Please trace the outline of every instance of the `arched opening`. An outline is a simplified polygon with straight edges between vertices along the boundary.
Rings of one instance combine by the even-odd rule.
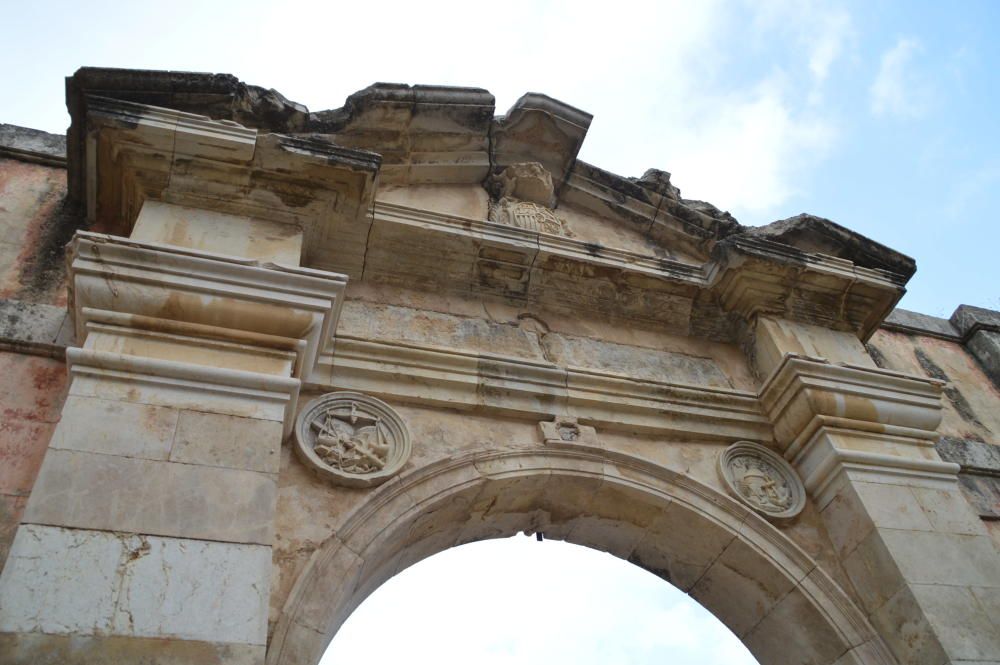
[[[375,591],[347,619],[325,653],[320,665],[363,662],[456,665],[460,663],[542,665],[557,663],[669,663],[673,665],[759,665],[743,644],[718,620],[688,596],[648,572],[605,553],[563,542],[517,536],[467,544],[433,555],[394,576]]]
[[[895,662],[858,609],[813,560],[767,522],[733,500],[693,479],[641,460],[588,450],[548,449],[481,451],[437,462],[385,483],[354,511],[313,556],[289,596],[268,649],[268,665],[316,665],[341,624],[371,592],[396,573],[429,556],[457,545],[529,532],[608,552],[650,571],[690,595],[729,628],[744,643],[761,665],[830,665],[891,664]]]

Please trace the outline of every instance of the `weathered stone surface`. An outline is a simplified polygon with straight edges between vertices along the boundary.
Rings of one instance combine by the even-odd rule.
[[[0,578],[0,631],[92,634],[110,632],[113,628],[116,596],[114,592],[126,545],[116,535],[99,532],[25,524],[18,530],[6,565]]]
[[[132,535],[27,524],[20,527],[0,582],[0,632],[144,636],[256,645],[263,645],[266,632],[267,573],[270,565],[270,547]]]
[[[50,438],[53,434],[54,424],[16,418],[6,418],[0,422],[0,494],[26,496],[30,493],[43,460]]]
[[[0,300],[0,348],[9,348],[15,350],[25,350],[58,355],[59,350],[57,340],[67,315],[65,308],[37,303],[30,303],[14,300]]]
[[[279,422],[191,411],[182,411],[170,455],[170,461],[271,473],[278,473],[282,435],[282,426]]]
[[[1000,312],[964,305],[960,305],[951,317],[951,323],[959,330],[968,349],[976,358],[987,375],[996,387],[1000,389]]]
[[[265,647],[261,646],[200,642],[189,640],[111,636],[96,637],[75,635],[56,635],[36,633],[0,633],[0,650],[9,665],[131,665],[138,663],[154,663],[158,665],[263,665],[265,661]]]
[[[37,161],[44,164],[59,165],[64,165],[66,157],[66,139],[64,135],[53,134],[35,129],[0,123],[0,155],[10,156],[29,161]]]
[[[958,343],[933,337],[910,335],[881,330],[870,339],[868,346],[884,368],[944,381],[943,420],[939,430],[944,436],[994,443],[997,439],[995,432],[1000,431],[1000,412],[994,406],[1000,398],[1000,389],[992,384],[977,361]]]
[[[0,494],[0,571],[2,571],[8,556],[9,551],[17,530],[20,519],[27,501],[27,497]]]
[[[237,216],[150,201],[145,204],[140,212],[130,237],[136,240],[161,243],[221,254],[291,265],[299,265],[302,253],[303,229],[290,225],[275,223],[244,216]]]
[[[746,232],[752,236],[779,241],[804,252],[819,253],[847,259],[859,266],[878,269],[899,275],[908,280],[916,271],[916,265],[913,259],[841,226],[827,219],[803,213],[765,226],[750,229]]]
[[[6,378],[0,383],[0,409],[4,420],[13,419],[28,421],[53,423],[58,421],[66,384],[66,369],[62,362],[44,358],[0,351],[0,375]]]
[[[177,426],[178,412],[174,409],[143,404],[70,395],[65,402],[61,424],[57,426],[50,443],[52,448],[164,461],[169,457]]]
[[[65,275],[64,248],[75,230],[82,225],[83,216],[65,202],[66,176],[64,169],[8,158],[0,153],[0,197],[3,201],[0,211],[0,298],[60,305],[65,302]]]
[[[85,528],[270,545],[273,535],[273,514],[276,498],[276,484],[273,476],[256,472],[132,458],[67,450],[50,449],[39,475],[24,517],[25,522]]]
[[[938,337],[955,341],[960,341],[960,333],[949,320],[919,313],[895,307],[882,324],[883,329]]]

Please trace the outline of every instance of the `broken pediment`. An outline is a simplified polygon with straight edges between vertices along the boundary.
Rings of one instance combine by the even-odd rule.
[[[909,278],[915,273],[916,265],[913,259],[822,217],[803,213],[798,215],[763,226],[745,229],[747,235],[788,245],[806,253],[818,253],[848,260],[858,266],[885,271]]]
[[[825,219],[804,214],[759,228],[742,227],[731,215],[706,202],[684,199],[666,171],[651,169],[636,179],[613,174],[576,158],[592,119],[589,114],[535,92],[522,96],[504,116],[495,116],[495,99],[486,89],[377,83],[350,96],[341,109],[313,112],[272,90],[243,84],[235,76],[84,68],[67,81],[67,103],[73,120],[67,145],[71,197],[87,207],[89,219],[103,230],[125,234],[146,199],[294,226],[304,230],[302,265],[380,282],[472,295],[484,294],[561,309],[598,308],[612,315],[665,326],[676,332],[725,330],[730,316],[775,315],[869,335],[898,300],[915,268],[912,259]]]

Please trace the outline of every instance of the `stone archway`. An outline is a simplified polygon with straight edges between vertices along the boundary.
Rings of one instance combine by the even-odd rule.
[[[794,663],[824,665],[892,664],[896,662],[856,606],[816,563],[770,524],[731,499],[689,477],[634,458],[592,450],[548,449],[475,452],[429,465],[383,485],[349,516],[340,531],[317,550],[296,582],[268,647],[268,665],[315,665],[346,618],[375,589],[399,571],[428,556],[460,544],[528,531],[610,552],[643,567],[689,593],[736,634],[763,665]]]

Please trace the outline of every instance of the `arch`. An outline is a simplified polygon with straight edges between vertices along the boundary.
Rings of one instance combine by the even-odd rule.
[[[409,565],[455,545],[527,531],[606,551],[643,567],[692,595],[741,639],[762,665],[896,665],[895,660],[860,611],[814,560],[770,524],[729,497],[689,477],[639,459],[593,449],[547,448],[539,450],[480,451],[439,461],[388,482],[376,490],[313,555],[289,594],[268,649],[268,665],[315,665],[345,619],[379,585]]]

